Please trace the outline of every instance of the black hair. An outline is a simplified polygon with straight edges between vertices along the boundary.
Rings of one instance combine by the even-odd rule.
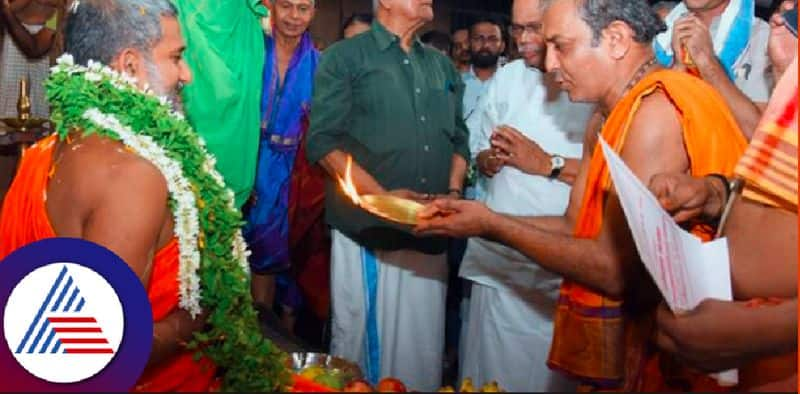
[[[440,31],[436,30],[432,30],[423,34],[420,39],[423,43],[433,47],[442,51],[449,54],[451,50],[452,45],[452,41],[450,35]]]

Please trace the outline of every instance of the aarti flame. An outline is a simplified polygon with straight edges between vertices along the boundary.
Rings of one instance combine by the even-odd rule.
[[[356,206],[361,206],[362,201],[354,184],[352,178],[352,156],[348,155],[347,160],[345,172],[345,177],[343,178],[337,175],[338,181],[345,195],[351,199]]]

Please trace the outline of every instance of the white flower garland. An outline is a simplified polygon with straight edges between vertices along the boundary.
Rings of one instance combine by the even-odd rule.
[[[179,248],[179,285],[180,307],[190,312],[194,318],[202,312],[200,305],[200,281],[197,274],[200,264],[200,254],[198,246],[199,238],[199,218],[195,196],[188,180],[184,177],[180,164],[167,156],[165,151],[148,136],[138,135],[128,127],[121,124],[115,116],[102,113],[98,108],[93,108],[86,111],[83,117],[98,126],[113,132],[118,135],[123,143],[137,154],[155,165],[165,178],[169,192],[174,202],[173,214],[175,222],[174,232],[178,240]]]
[[[200,279],[198,272],[201,263],[200,224],[197,201],[190,182],[186,178],[180,163],[168,157],[164,149],[156,143],[149,136],[138,134],[112,114],[106,114],[97,108],[91,108],[84,112],[83,117],[97,126],[117,134],[123,143],[138,155],[154,164],[165,178],[171,198],[174,202],[172,212],[175,222],[174,231],[179,247],[179,305],[194,317],[202,313]],[[72,55],[66,54],[59,58],[51,72],[65,72],[69,74],[84,73],[84,79],[96,82],[106,78],[117,89],[146,94],[157,98],[162,106],[168,107],[170,115],[179,120],[184,120],[183,114],[171,110],[171,102],[167,98],[157,96],[147,87],[139,89],[135,79],[125,74],[117,72],[99,63],[90,61],[86,67],[75,65]],[[215,158],[206,150],[205,141],[198,135],[198,141],[205,157],[202,170],[209,174],[219,186],[225,188],[230,208],[235,210],[234,193],[226,186],[223,178],[217,170]],[[240,230],[235,233],[231,246],[233,256],[246,273],[250,273],[248,258],[250,252]]]

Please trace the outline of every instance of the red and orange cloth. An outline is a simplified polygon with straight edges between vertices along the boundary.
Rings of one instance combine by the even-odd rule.
[[[555,319],[554,337],[548,364],[578,379],[585,384],[585,388],[634,391],[663,389],[665,377],[646,368],[653,365],[654,357],[647,345],[652,331],[652,320],[646,317],[634,319],[623,311],[623,303],[636,300],[613,300],[576,283],[564,280]],[[610,114],[602,130],[602,136],[617,153],[623,149],[633,118],[644,98],[656,92],[661,92],[669,98],[680,117],[685,145],[690,162],[691,175],[701,176],[711,173],[718,173],[730,176],[747,143],[722,97],[707,83],[686,73],[664,70],[650,74],[641,81],[621,100]],[[584,196],[574,233],[576,238],[596,238],[601,231],[606,200],[611,186],[610,176],[599,143],[592,157]],[[696,234],[708,240],[712,235],[707,226],[692,229]]]
[[[735,170],[735,175],[745,180],[743,196],[747,199],[796,214],[798,208],[798,63],[796,58],[779,81],[750,144]],[[797,353],[760,360],[740,370],[741,389],[753,391],[795,391],[797,387]],[[766,307],[778,304],[784,300],[777,299],[750,300],[748,307]]]
[[[751,141],[750,145],[735,170],[736,175],[746,181],[743,195],[747,198],[764,204],[797,213],[798,203],[798,86],[797,58],[793,63],[781,78],[765,111],[762,120]]]
[[[48,182],[54,172],[53,155],[57,142],[57,137],[53,135],[41,140],[24,152],[17,174],[5,198],[0,215],[0,261],[15,250],[30,243],[43,239],[57,236],[50,222],[46,207],[46,195]],[[136,391],[208,391],[216,386],[216,367],[207,359],[203,358],[195,362],[193,353],[185,352],[149,371],[137,382]],[[177,241],[174,239],[157,252],[154,258],[153,269],[147,289],[155,323],[161,320],[178,308],[178,291],[179,251]]]

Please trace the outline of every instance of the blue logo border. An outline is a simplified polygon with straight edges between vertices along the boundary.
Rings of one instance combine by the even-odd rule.
[[[0,264],[0,322],[4,321],[5,307],[12,291],[25,276],[43,266],[62,262],[78,264],[93,270],[104,278],[115,290],[122,305],[124,316],[124,336],[115,357],[105,368],[95,375],[83,381],[69,384],[58,384],[44,381],[27,372],[14,358],[8,345],[0,346],[0,364],[6,377],[0,383],[0,391],[34,390],[53,391],[128,391],[133,387],[143,372],[150,355],[153,338],[153,323],[151,306],[141,281],[124,261],[110,250],[86,240],[70,238],[49,238],[26,245],[7,256]],[[0,330],[6,342],[2,323]]]

